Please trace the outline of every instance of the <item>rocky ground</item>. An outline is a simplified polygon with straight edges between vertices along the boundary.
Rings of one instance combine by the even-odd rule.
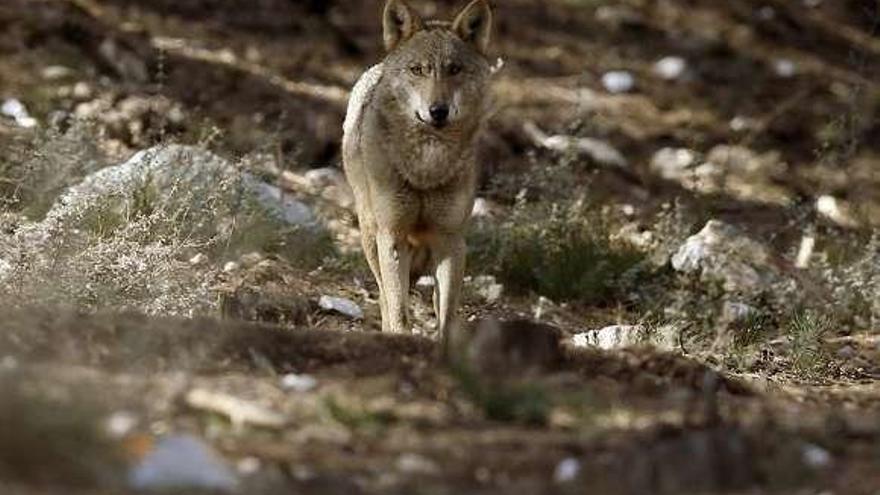
[[[484,170],[469,243],[471,261],[464,296],[470,337],[450,367],[435,345],[429,280],[415,286],[415,336],[381,335],[375,286],[360,255],[350,192],[339,171],[339,143],[348,87],[379,56],[378,3],[357,1],[5,0],[0,9],[0,362],[0,492],[16,494],[112,494],[139,491],[332,494],[575,493],[665,494],[696,493],[880,494],[880,171],[878,7],[870,1],[710,0],[508,0],[499,4],[496,55],[504,61],[495,81],[496,111],[481,148]],[[432,15],[452,15],[456,2],[413,2]]]

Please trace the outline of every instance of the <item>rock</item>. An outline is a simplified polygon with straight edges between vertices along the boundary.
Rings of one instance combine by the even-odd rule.
[[[405,474],[427,476],[436,475],[440,473],[440,468],[435,462],[422,455],[411,453],[403,453],[398,458],[396,464],[397,470]]]
[[[188,406],[194,409],[211,412],[227,417],[233,425],[240,428],[245,425],[252,425],[260,427],[277,429],[283,427],[288,423],[287,418],[283,415],[265,408],[257,404],[223,393],[197,388],[186,393],[185,401]]]
[[[0,107],[0,115],[8,117],[14,120],[17,125],[24,128],[32,128],[37,126],[38,122],[29,113],[25,105],[19,100],[14,98],[5,100]]]
[[[110,415],[106,420],[105,427],[107,434],[113,438],[122,439],[131,433],[139,423],[138,417],[134,414],[128,411],[117,411]]]
[[[570,457],[562,460],[556,467],[555,469],[553,478],[556,483],[568,483],[574,481],[578,476],[581,470],[581,464],[578,459]]]
[[[612,240],[624,242],[637,249],[643,251],[648,251],[655,243],[655,237],[653,232],[645,228],[639,222],[631,222],[624,225],[617,233],[612,236]]]
[[[495,277],[490,275],[481,275],[471,279],[470,284],[475,292],[488,303],[493,303],[498,301],[502,296],[504,291],[504,287],[502,284],[498,283]]]
[[[632,91],[635,87],[635,78],[632,73],[622,70],[606,72],[602,77],[602,85],[607,91],[614,94],[625,93]]]
[[[475,199],[472,211],[472,218],[481,219],[491,218],[495,216],[498,206],[486,199],[479,197]]]
[[[318,383],[317,379],[310,375],[302,374],[290,373],[283,376],[281,381],[281,385],[284,389],[299,393],[304,393],[312,391],[317,387]]]
[[[189,261],[190,265],[195,266],[199,266],[204,265],[208,260],[208,256],[203,253],[199,253],[190,258]]]
[[[662,148],[656,152],[652,158],[650,165],[651,171],[663,178],[669,180],[678,180],[684,175],[689,173],[696,163],[697,159],[697,154],[691,150],[686,148]]]
[[[797,74],[797,67],[796,63],[788,59],[778,59],[773,61],[773,71],[778,77],[787,79],[793,77]]]
[[[759,314],[759,310],[753,306],[743,303],[737,302],[725,301],[723,304],[721,314],[721,321],[730,324],[744,322],[753,317]]]
[[[319,307],[326,311],[336,312],[353,319],[360,320],[364,318],[363,310],[354,302],[348,299],[328,296],[320,296]]]
[[[653,72],[659,77],[665,80],[670,81],[676,80],[682,78],[687,70],[688,66],[687,62],[684,58],[677,56],[667,56],[657,61],[653,67]]]
[[[621,152],[609,143],[595,138],[560,135],[548,135],[532,122],[527,122],[522,128],[538,146],[561,153],[575,153],[587,156],[598,165],[624,168],[628,166],[628,162]]]
[[[115,210],[121,213],[137,208],[136,202],[150,199],[168,209],[170,201],[187,201],[186,207],[197,211],[204,208],[216,208],[219,201],[225,209],[233,211],[249,201],[262,207],[267,216],[292,226],[316,227],[316,219],[307,206],[296,200],[282,195],[279,189],[260,181],[249,174],[240,172],[230,163],[206,150],[189,146],[172,145],[155,147],[138,153],[123,164],[102,169],[88,176],[79,184],[68,189],[56,202],[46,216],[46,222],[73,225],[76,218],[98,202],[106,201]]]
[[[678,344],[678,327],[671,325],[650,329],[642,325],[615,325],[604,328],[580,333],[573,336],[571,341],[573,346],[581,348],[594,347],[604,350],[616,350],[641,345],[651,345],[663,349],[675,349]]]
[[[54,81],[67,78],[73,74],[73,70],[65,66],[57,65],[52,65],[44,68],[41,72],[41,76],[45,79],[50,81]]]
[[[856,219],[851,205],[830,195],[823,195],[816,201],[816,210],[822,217],[834,223],[839,226],[847,228],[857,228],[861,223]]]
[[[812,444],[805,444],[802,449],[802,457],[804,464],[814,469],[822,469],[828,467],[832,462],[832,454],[823,448]]]
[[[671,261],[674,270],[685,273],[699,273],[703,278],[721,281],[725,290],[751,292],[767,288],[777,277],[771,265],[771,255],[764,245],[747,237],[734,227],[717,220],[710,220],[700,232],[688,238],[673,256]]]
[[[576,347],[597,347],[604,350],[612,350],[629,347],[641,344],[647,341],[647,328],[641,325],[615,325],[596,330],[580,333],[573,336],[572,341]]]
[[[241,265],[238,262],[230,261],[226,263],[225,263],[223,267],[223,271],[227,273],[232,273],[241,269]]]
[[[784,205],[790,201],[792,193],[774,183],[775,178],[785,174],[788,166],[780,160],[779,153],[771,152],[759,155],[746,147],[720,145],[710,150],[705,160],[700,160],[697,152],[684,148],[664,148],[656,152],[650,163],[650,170],[664,179],[677,182],[686,189],[705,194],[727,193],[738,199]]]
[[[138,490],[168,490],[172,489],[207,490],[215,490],[223,492],[233,492],[238,486],[238,479],[217,454],[199,439],[188,435],[176,435],[162,438],[152,451],[129,472],[128,480],[131,488]]]

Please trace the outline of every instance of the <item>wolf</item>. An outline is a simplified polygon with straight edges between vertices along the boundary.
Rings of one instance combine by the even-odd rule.
[[[487,55],[494,17],[488,0],[472,0],[451,22],[423,20],[404,0],[388,0],[382,16],[385,59],[362,75],[352,92],[344,125],[342,151],[345,174],[354,194],[363,250],[378,287],[383,332],[410,333],[408,302],[411,281],[424,274],[434,277],[433,301],[439,333],[446,344],[459,324],[457,313],[465,267],[466,248],[465,237],[474,202],[479,171],[476,156],[476,142],[489,114],[492,69]]]

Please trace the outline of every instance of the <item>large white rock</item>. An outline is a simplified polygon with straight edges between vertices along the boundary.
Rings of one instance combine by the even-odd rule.
[[[238,170],[228,161],[204,149],[179,145],[166,145],[139,152],[123,164],[102,169],[86,177],[81,183],[70,188],[58,199],[46,216],[45,222],[52,223],[69,222],[100,202],[107,202],[121,213],[136,207],[144,194],[155,195],[151,200],[164,208],[170,199],[188,201],[184,206],[197,211],[219,201],[229,205],[259,205],[270,215],[289,225],[316,227],[318,222],[309,207],[275,187],[259,180],[252,175]]]
[[[671,262],[674,269],[684,273],[699,273],[703,278],[721,281],[726,291],[754,292],[765,288],[774,281],[776,274],[771,264],[771,254],[764,245],[746,236],[735,227],[717,220],[710,220],[700,232],[690,237],[686,241],[673,256]]]

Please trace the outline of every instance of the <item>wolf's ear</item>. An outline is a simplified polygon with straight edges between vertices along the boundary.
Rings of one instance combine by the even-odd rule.
[[[415,11],[407,4],[405,0],[388,0],[385,7],[383,16],[384,42],[387,51],[391,51],[402,42],[408,39],[418,31],[423,28],[423,21]]]
[[[488,0],[473,0],[469,5],[462,10],[453,22],[453,29],[462,40],[475,46],[479,52],[485,54],[488,48],[491,36],[493,19],[492,11]]]

